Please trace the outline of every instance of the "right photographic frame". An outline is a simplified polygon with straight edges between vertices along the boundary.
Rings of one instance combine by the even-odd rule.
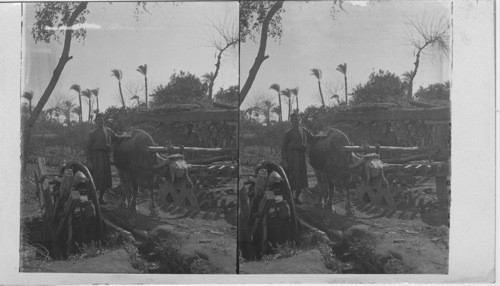
[[[239,188],[238,246],[239,274],[448,274],[450,215],[451,143],[451,109],[450,92],[452,68],[452,1],[267,1],[242,1],[240,5],[240,69]]]

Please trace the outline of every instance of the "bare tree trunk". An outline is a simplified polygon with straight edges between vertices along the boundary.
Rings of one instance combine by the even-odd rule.
[[[66,63],[74,57],[68,55],[69,54],[72,36],[72,29],[66,29],[63,50],[61,56],[50,81],[35,108],[27,120],[23,134],[23,138],[22,167],[23,171],[26,171],[28,152],[28,148],[34,126],[44,106],[48,100],[57,83]],[[70,16],[67,26],[71,28],[79,15],[86,9],[88,2],[81,2]]]
[[[89,98],[88,107],[89,105],[88,116],[88,121],[90,124],[91,120],[91,111],[92,107],[91,98]]]
[[[421,53],[421,52],[427,45],[427,44],[422,47],[423,48],[418,49],[418,51],[416,55],[416,59],[414,63],[414,69],[410,76],[408,83],[408,91],[407,96],[408,98],[412,98],[413,96],[413,82],[418,70],[419,66],[419,61]]]
[[[281,124],[282,120],[282,104],[280,92],[278,91],[279,107],[280,111],[279,116],[279,121]]]
[[[348,98],[347,83],[347,76],[345,72],[344,76],[345,82],[345,94],[346,104],[346,108],[348,105]]]
[[[125,104],[122,91],[121,85],[121,81],[119,79],[119,90],[122,103],[123,108],[127,107],[125,105]]]
[[[209,99],[212,100],[213,92],[214,81],[218,75],[220,67],[221,61],[221,59],[223,52],[231,46],[235,44],[235,42],[229,42],[231,43],[227,43],[225,47],[219,51],[217,58],[217,61],[215,65],[216,67],[213,78],[210,80],[209,87]]]
[[[148,108],[148,96],[147,81],[147,76],[145,76],[145,96],[146,108]]]
[[[322,106],[325,107],[325,104],[322,92],[320,80],[318,80],[318,85],[321,99],[322,103]]]
[[[83,120],[83,116],[82,114],[83,112],[81,98],[81,94],[80,92],[78,93],[79,101],[80,110],[79,117],[79,121],[81,124]]]
[[[261,37],[259,49],[257,56],[255,59],[254,63],[249,72],[249,75],[240,93],[240,101],[239,99],[240,106],[246,97],[256,77],[258,71],[261,65],[269,56],[265,55],[266,48],[268,35],[267,36],[270,21],[279,9],[281,9],[284,1],[277,1],[269,11],[266,16],[262,24]]]
[[[97,112],[101,112],[99,110],[99,99],[97,98],[99,98],[97,95],[96,100],[97,108]]]
[[[296,96],[296,102],[297,110],[297,114],[299,111],[299,105],[298,100],[298,96]]]

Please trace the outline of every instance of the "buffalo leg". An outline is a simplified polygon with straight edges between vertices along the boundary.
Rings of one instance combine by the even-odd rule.
[[[324,203],[323,199],[324,195],[323,190],[323,179],[321,176],[320,172],[314,170],[314,175],[316,178],[316,183],[318,187],[318,198],[316,202],[317,205],[321,207],[324,207]]]
[[[132,196],[128,207],[135,211],[137,210],[137,204],[138,188],[138,184],[136,178],[131,178],[132,184]]]
[[[328,175],[319,171],[314,170],[314,176],[315,174],[318,185],[319,191],[318,205],[319,205],[323,208],[327,207],[328,203]]]
[[[153,187],[153,178],[149,178],[151,179],[148,179],[147,189],[149,196],[149,201],[150,203],[149,208],[151,216],[159,216],[158,210],[157,210],[155,202],[155,197]]]
[[[347,177],[343,178],[341,185],[342,190],[345,196],[346,202],[345,211],[346,209],[346,215],[349,216],[353,216],[355,212],[351,204],[351,198],[350,189],[351,177],[349,176],[345,176]]]
[[[121,184],[122,194],[122,198],[120,204],[121,206],[126,207],[128,206],[129,190],[128,181],[127,183],[126,175],[121,172],[119,172],[118,171]]]
[[[333,180],[328,178],[324,178],[326,179],[326,187],[325,200],[327,200],[326,204],[329,211],[330,210],[334,212],[335,213],[336,212],[333,205],[333,197],[335,189],[339,189],[335,187]]]

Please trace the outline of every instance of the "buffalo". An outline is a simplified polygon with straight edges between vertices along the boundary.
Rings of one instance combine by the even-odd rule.
[[[344,194],[346,201],[346,215],[353,215],[354,211],[351,205],[351,199],[349,189],[353,174],[362,175],[364,170],[362,166],[364,162],[364,158],[357,155],[352,152],[345,152],[341,147],[351,145],[349,138],[341,131],[337,129],[331,128],[327,132],[327,136],[311,144],[309,150],[310,165],[313,167],[320,191],[321,203],[323,207],[327,207],[329,210],[333,210],[332,202],[334,189],[341,190]]]
[[[184,160],[183,155],[173,155],[166,157],[161,156],[157,153],[149,152],[148,147],[156,145],[150,135],[141,130],[133,129],[129,137],[123,138],[118,138],[114,143],[113,154],[114,162],[119,174],[123,192],[123,204],[134,210],[136,209],[138,190],[138,180],[144,181],[149,194],[150,202],[149,208],[151,215],[156,216],[158,212],[155,205],[155,199],[153,190],[155,177],[160,177],[164,183],[168,183],[177,189],[192,188],[192,182],[189,176],[188,169],[188,165]]]

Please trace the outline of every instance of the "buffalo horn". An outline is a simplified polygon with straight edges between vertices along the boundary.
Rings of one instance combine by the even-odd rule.
[[[164,156],[157,155],[157,158],[161,161],[156,165],[153,167],[156,169],[160,168],[168,164],[173,161],[178,160],[184,159],[184,156],[180,154],[176,154],[168,156],[162,157]]]
[[[349,168],[354,168],[362,164],[366,161],[364,158],[358,156],[353,152],[351,152],[351,157],[353,162],[351,162],[350,166],[349,164]]]

